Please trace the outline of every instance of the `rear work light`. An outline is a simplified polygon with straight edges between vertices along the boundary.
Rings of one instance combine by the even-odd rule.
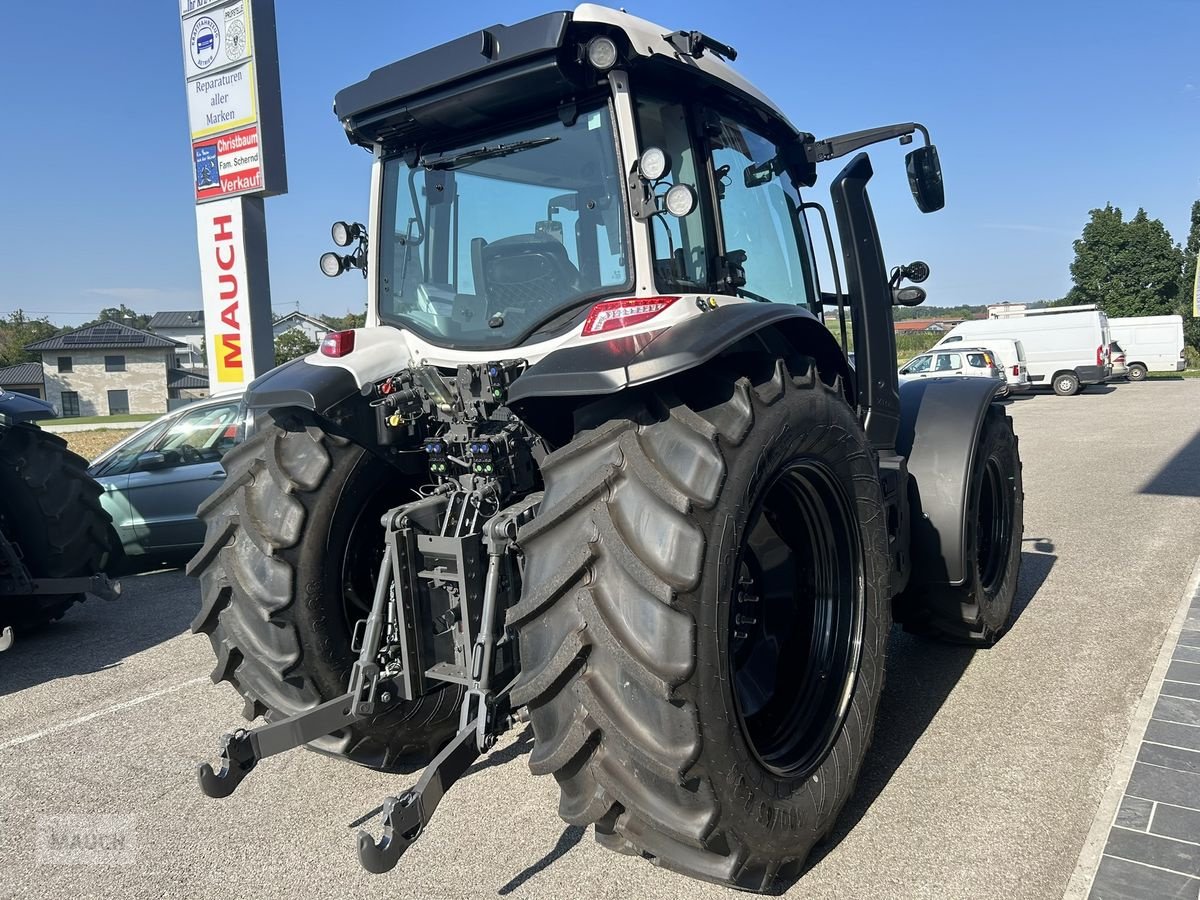
[[[678,300],[677,296],[663,297],[633,298],[599,302],[590,310],[583,327],[583,337],[637,325],[654,317]]]
[[[320,343],[320,354],[330,357],[337,358],[343,357],[353,351],[355,343],[355,332],[352,330],[329,332]]]

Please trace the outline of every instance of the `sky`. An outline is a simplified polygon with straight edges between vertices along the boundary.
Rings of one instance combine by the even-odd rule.
[[[924,258],[931,266],[929,306],[1060,298],[1068,288],[1072,247],[1091,209],[1111,202],[1131,214],[1141,205],[1183,242],[1192,201],[1200,197],[1200,3],[1184,0],[1116,2],[907,3],[727,2],[627,2],[626,9],[672,29],[699,29],[739,50],[736,66],[783,109],[798,128],[822,136],[911,119],[928,125],[940,153],[948,193],[945,211],[921,216],[908,193],[900,145],[877,145],[872,199],[889,265]],[[0,59],[0,183],[0,315],[18,308],[65,325],[78,324],[121,302],[141,312],[200,308],[199,268],[177,0],[115,0],[109,3],[16,2],[5,11],[7,41]],[[358,0],[354,4],[276,0],[289,193],[266,200],[272,308],[325,315],[362,309],[366,283],[355,273],[328,280],[316,267],[335,219],[367,221],[369,155],[348,143],[331,110],[335,92],[391,61],[496,22],[512,23],[556,7],[532,2],[427,4]],[[826,164],[810,197],[825,199],[835,164]]]

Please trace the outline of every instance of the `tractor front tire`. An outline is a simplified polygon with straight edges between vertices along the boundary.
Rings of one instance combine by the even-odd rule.
[[[229,682],[245,699],[244,715],[250,720],[263,714],[270,722],[302,712],[345,692],[356,655],[350,648],[354,623],[368,614],[383,547],[382,514],[404,500],[408,479],[395,468],[349,440],[325,431],[313,417],[299,411],[284,411],[261,421],[254,435],[223,458],[227,480],[197,511],[206,526],[206,541],[187,569],[201,580],[201,607],[191,630],[208,635],[218,659],[211,680]],[[415,758],[434,754],[457,730],[461,689],[447,686],[411,703],[393,703],[373,718],[311,743],[310,748],[377,769],[409,768]]]
[[[108,563],[110,518],[100,505],[101,488],[87,473],[87,462],[67,448],[67,441],[32,424],[0,425],[0,526],[10,541],[18,545],[29,574],[38,579],[85,577],[102,573]],[[0,627],[12,626],[19,630],[32,628],[60,618],[73,603],[84,600],[84,594],[56,595],[47,594],[24,597],[0,597]]]
[[[742,360],[733,372],[715,369],[643,392],[631,391],[595,405],[588,426],[543,462],[545,493],[539,515],[517,535],[526,557],[523,596],[507,618],[519,631],[523,668],[511,702],[527,708],[534,733],[531,771],[555,776],[561,788],[560,815],[571,824],[593,824],[600,843],[694,877],[748,891],[776,892],[798,875],[813,845],[827,835],[853,789],[872,733],[883,680],[890,619],[886,530],[875,460],[859,422],[838,389],[803,362],[759,364]]]

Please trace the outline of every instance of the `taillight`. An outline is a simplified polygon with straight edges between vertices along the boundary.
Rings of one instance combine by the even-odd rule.
[[[677,296],[663,297],[633,298],[599,302],[593,306],[585,321],[582,334],[587,336],[628,327],[639,324],[653,318],[679,299]]]
[[[1105,363],[1105,347],[1102,345],[1097,348],[1096,355],[1096,364],[1102,367]]]
[[[1012,365],[1012,374],[1014,377],[1018,377],[1020,373],[1019,369],[1019,365]]]
[[[351,330],[330,332],[323,339],[320,346],[320,353],[329,357],[338,358],[342,357],[353,351],[355,343],[355,331]]]

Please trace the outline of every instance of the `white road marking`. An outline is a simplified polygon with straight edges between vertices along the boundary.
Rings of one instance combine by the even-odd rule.
[[[50,735],[64,731],[98,718],[130,708],[161,696],[182,690],[193,685],[211,680],[206,676],[201,676],[182,683],[123,702],[86,715],[24,736],[0,743],[0,751],[7,750]]]

